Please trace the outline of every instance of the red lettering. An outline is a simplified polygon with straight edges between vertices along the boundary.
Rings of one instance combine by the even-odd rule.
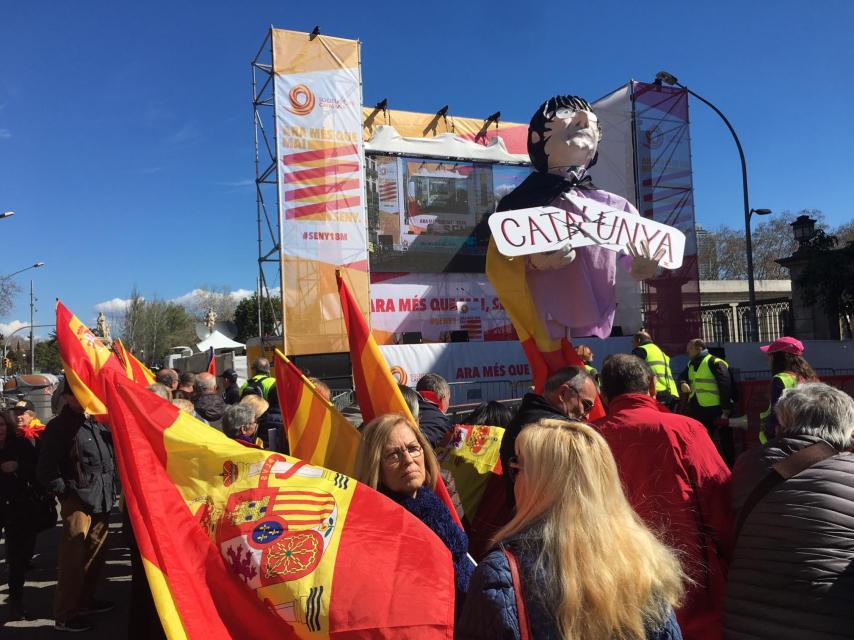
[[[630,244],[634,245],[636,241],[639,228],[642,226],[636,222],[634,228],[634,232],[630,237],[629,226],[629,221],[625,218],[620,218],[618,222],[618,229],[616,238],[613,243],[621,245],[626,244]],[[622,239],[624,232],[626,237],[625,241]]]
[[[550,240],[543,231],[537,224],[533,218],[529,218],[529,224],[530,242],[531,246],[536,246],[536,239],[534,236],[535,231],[540,233],[547,244]]]
[[[615,226],[612,221],[610,224],[610,233],[607,237],[603,234],[602,229],[603,224],[608,224],[604,213],[601,213],[597,221],[596,232],[600,239],[604,241],[609,241],[614,234]]]
[[[517,247],[524,245],[524,238],[518,244],[511,241],[506,229],[506,225],[509,223],[515,224],[517,229],[521,226],[518,221],[511,218],[507,218],[501,222],[501,230],[503,235],[506,242],[511,245]]]
[[[413,300],[411,299],[404,298],[398,300],[398,310],[401,312],[408,312],[413,310]]]

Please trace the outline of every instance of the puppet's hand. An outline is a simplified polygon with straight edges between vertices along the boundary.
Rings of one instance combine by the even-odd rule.
[[[665,251],[663,247],[653,256],[650,255],[650,250],[647,242],[641,241],[638,246],[630,244],[627,247],[628,254],[632,257],[632,263],[630,271],[631,276],[637,281],[646,280],[655,277],[661,260],[664,257]]]
[[[564,247],[550,252],[534,254],[528,256],[528,263],[532,269],[541,271],[550,270],[556,270],[564,267],[570,264],[575,258],[575,252],[569,244]]]

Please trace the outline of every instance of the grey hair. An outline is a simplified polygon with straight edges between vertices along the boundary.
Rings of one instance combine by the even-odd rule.
[[[215,390],[217,386],[216,377],[206,371],[201,373],[197,374],[194,383],[194,390],[198,393],[207,393]]]
[[[449,385],[443,377],[435,373],[428,373],[420,378],[416,386],[416,391],[429,391],[436,394],[439,399],[449,398],[451,393]]]
[[[841,451],[849,450],[852,443],[851,439],[854,432],[854,400],[843,391],[822,383],[805,383],[789,389],[785,390],[775,406],[775,411],[780,424],[778,430],[781,434],[794,435],[809,435],[819,437]]]
[[[398,384],[398,387],[414,419],[418,422],[420,409],[418,401],[419,396],[417,392],[410,387],[402,384]]]
[[[270,370],[270,364],[268,358],[260,357],[253,361],[252,365],[252,369],[258,374],[269,374]]]
[[[240,428],[251,424],[256,421],[255,410],[247,404],[235,404],[227,407],[223,415],[222,422],[222,428],[225,435],[232,438],[236,437],[240,432]]]
[[[545,384],[544,390],[547,394],[553,392],[565,384],[567,384],[576,391],[580,391],[588,379],[592,379],[585,369],[574,366],[567,366],[553,373],[547,380]]]

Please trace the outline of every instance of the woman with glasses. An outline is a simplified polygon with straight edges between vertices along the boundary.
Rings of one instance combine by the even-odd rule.
[[[457,624],[456,639],[518,640],[524,638],[578,640],[682,640],[673,611],[683,592],[683,576],[677,557],[645,527],[624,496],[614,459],[605,440],[591,427],[581,423],[547,419],[524,428],[515,442],[516,456],[510,460],[509,473],[515,476],[516,515],[495,537],[495,547],[474,572],[464,609]]]
[[[357,480],[383,493],[422,521],[443,541],[450,551],[454,562],[456,585],[456,611],[460,612],[474,565],[468,557],[468,538],[453,519],[447,507],[434,492],[439,473],[439,466],[431,447],[418,428],[400,414],[386,414],[376,418],[365,426],[357,456],[355,474]],[[417,549],[411,551],[417,555]]]

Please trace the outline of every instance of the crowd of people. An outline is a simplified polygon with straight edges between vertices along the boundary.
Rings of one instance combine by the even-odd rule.
[[[504,508],[484,542],[469,524],[450,473],[439,465],[434,449],[446,445],[454,427],[448,414],[451,395],[448,383],[435,372],[421,377],[415,387],[400,386],[411,415],[385,414],[361,425],[357,406],[349,412],[362,433],[354,476],[419,518],[447,546],[454,565],[457,639],[675,639],[842,638],[854,635],[854,456],[854,399],[819,381],[803,356],[803,344],[785,337],[765,347],[772,375],[769,408],[761,415],[762,439],[736,457],[730,421],[736,396],[729,365],[696,339],[687,344],[688,368],[675,378],[668,355],[643,331],[633,338],[632,353],[609,355],[597,372],[589,349],[580,353],[585,366],[563,368],[549,377],[542,393],[528,392],[514,410],[496,401],[476,407],[462,422],[503,428],[500,454]],[[47,513],[58,499],[62,527],[54,618],[58,631],[91,630],[93,616],[114,606],[96,597],[111,512],[120,493],[110,431],[87,415],[66,386],[62,411],[43,427],[25,402],[0,418],[0,493],[9,577],[8,618],[25,618],[23,583],[39,530],[56,523]],[[241,386],[231,368],[218,376],[161,369],[149,390],[244,446],[288,452],[271,365],[262,357],[252,364],[252,376]],[[163,637],[127,517],[134,585],[127,637]],[[437,484],[444,483],[453,502],[450,507],[437,496]],[[601,398],[606,415],[591,422],[589,416]],[[313,379],[317,391],[329,400],[329,387]]]

